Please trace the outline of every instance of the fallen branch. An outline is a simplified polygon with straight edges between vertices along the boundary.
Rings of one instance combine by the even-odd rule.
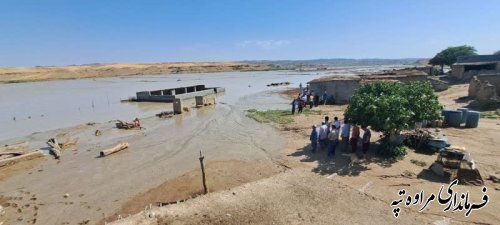
[[[43,157],[43,153],[42,152],[37,150],[37,151],[32,152],[9,158],[0,160],[0,167],[1,167],[14,164],[21,161],[30,160],[36,158]]]
[[[55,138],[52,138],[48,140],[47,143],[51,148],[51,153],[56,157],[54,158],[58,159],[60,158],[62,149],[61,149],[59,144]]]
[[[120,151],[129,147],[129,144],[125,142],[126,143],[121,143],[112,148],[104,150],[103,149],[100,153],[100,156],[103,157],[114,153]]]
[[[0,156],[9,155],[10,155],[16,156],[21,155],[25,153],[21,151],[17,151],[15,152],[0,152]]]

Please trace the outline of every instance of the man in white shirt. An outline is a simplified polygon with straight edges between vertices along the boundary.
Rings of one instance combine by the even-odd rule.
[[[320,127],[319,134],[319,141],[321,149],[324,149],[326,147],[328,140],[328,128],[325,122],[322,122],[322,126]]]
[[[328,157],[331,158],[329,157],[333,158],[335,155],[335,151],[338,143],[339,135],[339,129],[332,127],[332,130],[328,136]]]
[[[340,129],[340,120],[339,122],[338,117],[334,117],[334,124],[336,129]]]

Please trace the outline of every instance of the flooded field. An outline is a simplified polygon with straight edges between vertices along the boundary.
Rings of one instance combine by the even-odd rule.
[[[132,197],[199,167],[197,157],[201,149],[209,162],[234,160],[245,161],[258,161],[268,166],[275,166],[285,141],[272,127],[258,123],[246,117],[244,110],[252,108],[265,109],[288,108],[290,101],[274,92],[287,87],[266,87],[268,83],[289,81],[292,88],[325,74],[314,72],[272,72],[195,74],[75,80],[2,85],[0,89],[0,101],[2,129],[0,135],[0,145],[26,140],[32,149],[42,149],[47,155],[30,168],[0,181],[0,198],[11,199],[8,204],[29,205],[19,211],[7,211],[7,222],[36,220],[42,224],[59,224],[68,222],[91,220],[92,224],[112,214]],[[204,84],[208,86],[220,86],[226,88],[226,94],[217,98],[217,105],[193,110],[183,115],[177,115],[170,119],[158,119],[153,114],[173,109],[169,103],[121,103],[119,99],[126,99],[139,91],[170,88],[197,84]],[[47,140],[63,132],[80,139],[75,149],[64,151],[59,161],[48,154]],[[142,118],[141,125],[146,129],[133,131],[118,130],[110,120],[119,119],[129,121],[136,117]],[[99,158],[99,151],[121,142],[129,142],[130,148],[106,158]],[[96,130],[103,131],[99,138],[93,135]],[[8,174],[10,170],[2,169],[1,173]],[[96,122],[96,125],[84,125],[88,122]],[[64,197],[67,192],[70,197]]]

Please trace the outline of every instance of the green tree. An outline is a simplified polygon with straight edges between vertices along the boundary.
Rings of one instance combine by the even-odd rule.
[[[443,74],[444,66],[445,65],[446,65],[450,66],[456,62],[458,57],[461,56],[466,56],[477,55],[477,51],[474,47],[465,45],[461,45],[463,46],[449,47],[436,54],[429,62],[432,65],[440,65],[441,67],[441,71]]]
[[[404,130],[412,128],[415,123],[425,120],[433,120],[439,118],[440,114],[441,106],[429,82],[415,82],[408,84],[402,84],[397,82],[377,81],[360,87],[351,98],[349,105],[345,112],[346,117],[363,125],[371,126],[372,129],[384,133],[384,140],[391,140],[391,136],[398,134]],[[382,145],[391,149],[380,149],[383,151],[392,151],[395,149],[401,150],[401,142],[394,145]],[[393,156],[393,153],[385,155]]]

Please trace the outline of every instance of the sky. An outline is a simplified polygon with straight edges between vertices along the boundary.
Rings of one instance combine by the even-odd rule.
[[[239,0],[156,0],[0,0],[0,67],[64,65],[96,63],[133,63],[156,62],[262,60],[338,58],[429,58],[447,47],[467,44],[475,47],[479,54],[490,54],[500,49],[500,0],[361,0],[357,1],[345,0]]]

